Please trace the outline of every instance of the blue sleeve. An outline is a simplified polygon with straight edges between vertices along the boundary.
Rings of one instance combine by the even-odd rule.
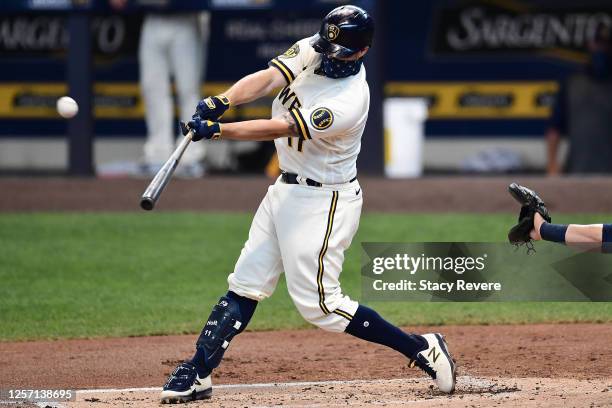
[[[549,119],[548,127],[557,129],[561,133],[565,133],[567,130],[567,100],[566,81],[559,81],[559,89],[554,102],[552,109],[551,115]]]
[[[612,224],[603,224],[602,237],[602,242],[607,243],[612,243]]]
[[[602,237],[602,252],[608,254],[612,254],[612,224],[603,224]]]

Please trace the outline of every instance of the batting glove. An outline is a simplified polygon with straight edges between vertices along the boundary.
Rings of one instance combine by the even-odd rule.
[[[195,114],[187,124],[181,121],[181,128],[183,135],[187,135],[190,130],[194,130],[193,131],[192,141],[198,141],[204,139],[211,139],[215,140],[221,138],[221,125],[219,122],[215,122],[208,120],[204,120]]]
[[[202,120],[211,120],[215,121],[219,120],[230,106],[230,102],[228,98],[224,95],[217,95],[219,96],[208,97],[200,101],[197,105],[195,115],[199,116]]]

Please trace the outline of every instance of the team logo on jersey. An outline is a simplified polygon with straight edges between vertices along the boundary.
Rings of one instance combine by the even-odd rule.
[[[333,24],[329,24],[327,28],[327,38],[332,41],[336,39],[337,38],[339,33],[339,27]]]
[[[312,112],[310,117],[310,121],[313,127],[318,130],[324,130],[328,128],[332,125],[334,118],[333,113],[329,109],[325,108],[319,108]]]
[[[299,45],[300,44],[296,43],[291,47],[281,55],[280,54],[280,58],[284,58],[289,59],[287,58],[292,58],[296,57],[299,53],[300,49],[299,50]]]

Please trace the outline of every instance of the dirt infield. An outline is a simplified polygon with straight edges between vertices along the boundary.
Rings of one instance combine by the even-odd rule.
[[[397,406],[407,404],[426,407],[433,406],[612,406],[612,324],[557,324],[559,325],[417,327],[414,331],[441,331],[446,335],[453,353],[459,364],[459,382],[456,395],[449,397],[438,394],[419,370],[408,368],[404,357],[386,348],[361,341],[348,335],[327,333],[319,330],[244,333],[235,339],[221,367],[215,373],[214,384],[224,384],[215,390],[215,398],[206,406],[256,406],[289,405],[293,406],[376,405]],[[68,406],[93,406],[94,401],[104,406],[130,406],[135,407],[157,405],[157,391],[176,363],[192,354],[195,335],[128,338],[0,343],[0,383],[2,388],[73,388],[89,390],[78,394],[78,401]],[[134,387],[148,387],[133,391],[117,390]],[[90,389],[111,388],[116,390],[103,392]]]
[[[488,379],[465,376],[458,379],[458,391],[450,397],[430,389],[431,381],[424,378],[415,379],[411,378],[388,380],[312,383],[274,384],[258,384],[254,386],[222,387],[215,389],[213,399],[192,404],[197,406],[244,407],[251,406],[330,407],[346,406],[357,407],[375,406],[396,407],[410,406],[421,407],[489,407],[493,406],[516,407],[600,407],[609,406],[612,388],[603,381],[583,381],[567,379],[508,378],[494,378]],[[146,407],[158,405],[159,390],[141,390],[104,392],[85,392],[77,394],[77,401],[64,405],[68,407],[115,406]]]
[[[365,177],[360,179],[364,193],[364,211],[421,212],[474,212],[516,212],[516,204],[509,198],[506,188],[510,182],[516,181],[534,188],[544,197],[553,212],[610,212],[612,208],[612,177],[591,177],[551,178],[515,176],[517,177],[433,177],[410,180],[393,180]],[[150,180],[126,179],[10,178],[0,178],[0,211],[139,211],[139,198]],[[199,180],[173,180],[161,198],[157,210],[232,211],[254,211],[265,194],[267,186],[273,181],[262,177],[210,177]]]
[[[215,371],[213,400],[193,405],[234,407],[283,405],[288,406],[352,406],[483,407],[498,406],[595,407],[612,406],[612,324],[558,324],[554,325],[418,327],[409,329],[416,332],[439,331],[446,335],[453,353],[459,364],[459,380],[456,394],[450,397],[437,393],[419,370],[408,368],[404,357],[386,348],[360,341],[347,335],[311,330],[243,333],[234,340],[221,367]],[[0,388],[78,388],[77,401],[50,406],[81,407],[87,406],[142,407],[158,406],[158,389],[175,365],[192,354],[196,335],[19,342],[0,342]],[[363,178],[361,182],[365,195],[364,211],[421,212],[503,212],[517,210],[506,191],[508,183],[515,180],[537,189],[555,212],[609,212],[612,208],[612,178],[583,178],[549,179],[529,177],[501,178],[440,178],[403,181]],[[112,180],[47,178],[0,178],[0,211],[139,211],[139,197],[149,180],[120,179]],[[233,211],[254,211],[271,181],[263,178],[212,177],[195,181],[173,180],[158,206],[158,210]]]

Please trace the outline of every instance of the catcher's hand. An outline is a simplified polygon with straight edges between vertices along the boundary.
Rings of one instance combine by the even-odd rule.
[[[547,222],[551,222],[551,218],[548,210],[543,200],[532,190],[515,183],[509,185],[508,189],[513,198],[521,205],[521,210],[518,219],[518,223],[509,230],[508,237],[510,243],[517,245],[526,244],[530,244],[532,240],[530,236],[530,232],[534,227],[534,217],[535,213],[539,213]]]

